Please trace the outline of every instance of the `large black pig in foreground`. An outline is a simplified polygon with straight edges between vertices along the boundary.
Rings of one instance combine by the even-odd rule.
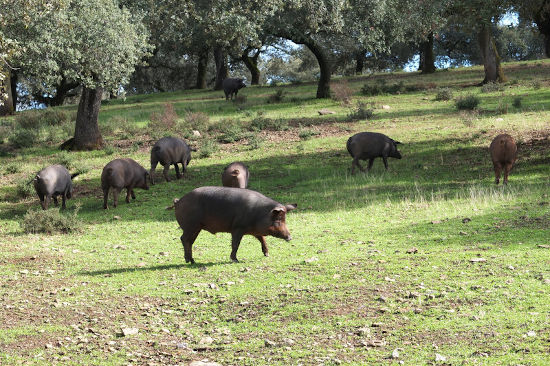
[[[163,175],[166,181],[169,182],[168,171],[171,164],[174,165],[177,179],[181,178],[185,172],[187,166],[191,159],[191,153],[192,149],[188,146],[186,142],[176,137],[163,137],[155,143],[151,151],[151,165],[150,176],[151,184],[154,185],[154,172],[158,163],[164,166]],[[179,171],[178,163],[182,163],[182,175]]]
[[[352,169],[351,173],[354,174],[356,165],[361,171],[366,171],[359,165],[359,160],[369,160],[366,170],[370,170],[376,157],[382,157],[386,171],[388,168],[387,158],[390,157],[401,159],[402,157],[400,153],[397,149],[397,145],[401,142],[396,141],[381,133],[367,132],[362,132],[354,135],[347,140],[347,150],[354,159],[352,163]]]
[[[227,101],[230,97],[232,101],[233,99],[233,95],[236,97],[240,89],[246,87],[246,84],[245,84],[243,79],[230,78],[226,78],[222,83],[222,85]]]
[[[51,198],[53,200],[56,207],[58,205],[57,196],[61,194],[62,200],[62,209],[66,208],[66,199],[71,199],[73,190],[72,179],[78,175],[77,173],[71,175],[65,167],[61,165],[53,165],[43,169],[39,172],[37,174],[33,180],[34,187],[39,197],[42,209],[47,210]]]
[[[101,177],[101,185],[104,196],[104,203],[103,208],[107,209],[108,194],[111,187],[113,190],[113,206],[117,208],[118,200],[118,195],[123,188],[127,188],[126,202],[130,203],[130,195],[134,200],[136,197],[133,190],[135,187],[147,190],[149,189],[147,179],[149,174],[145,168],[132,159],[126,158],[124,159],[116,159],[108,163],[104,168]]]
[[[285,224],[286,213],[296,208],[297,204],[283,205],[255,191],[240,188],[207,186],[198,188],[188,193],[175,203],[175,214],[178,222],[183,231],[181,238],[185,253],[185,263],[194,263],[192,255],[192,246],[201,230],[206,230],[213,234],[220,232],[228,232],[232,234],[232,248],[230,259],[235,262],[239,262],[236,255],[243,235],[247,234],[255,236],[260,242],[264,255],[268,257],[268,249],[264,236],[269,235],[290,241],[291,236]]]

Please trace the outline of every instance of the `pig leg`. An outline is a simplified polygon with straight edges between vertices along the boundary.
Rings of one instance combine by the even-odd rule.
[[[241,240],[244,234],[239,231],[235,231],[237,232],[232,232],[232,253],[231,251],[230,259],[234,262],[239,262],[236,256]]]
[[[46,195],[45,197],[44,206],[43,208],[46,210],[48,209],[49,203],[51,199],[51,196],[50,195]]]
[[[264,255],[264,256],[268,257],[269,256],[268,252],[268,248],[264,237],[262,236],[254,236],[260,241],[261,245],[262,251]]]
[[[498,185],[500,180],[501,172],[502,167],[500,163],[496,162],[494,164],[495,180],[495,184],[497,184]]]
[[[43,210],[47,209],[46,208],[45,205],[45,198],[43,194],[38,194],[40,202],[40,204]]]
[[[194,231],[187,229],[188,230],[184,230],[184,232],[180,239],[184,248],[185,258],[186,263],[189,263],[194,264],[195,262],[193,258],[192,257],[192,246],[197,237],[200,232],[200,229]]]
[[[182,177],[182,175],[180,173],[178,163],[174,163],[174,165],[176,173],[176,177],[177,179],[181,179]]]
[[[355,168],[356,166],[360,169],[359,170],[363,171],[363,169],[359,163],[359,158],[354,158],[354,159],[352,163],[352,170],[351,174],[354,175],[355,173]]]
[[[132,188],[130,185],[128,188],[127,186],[126,202],[126,203],[130,203],[130,197],[132,194]],[[135,197],[136,196],[132,197],[135,198]]]
[[[64,192],[61,197],[62,197],[62,209],[65,209],[66,207],[66,192]]]
[[[135,194],[133,190],[133,189],[132,187],[130,194],[131,193],[132,200],[133,198],[135,201],[136,197]]]
[[[122,188],[114,187],[113,190],[113,207],[115,207],[116,208],[118,204],[118,194],[121,192]]]
[[[504,173],[503,184],[506,185],[507,185],[508,181],[508,176],[512,168],[512,164],[510,163],[506,163],[504,167]]]
[[[52,198],[54,202],[55,207],[58,207],[58,203],[57,196],[55,195],[53,195]]]
[[[156,158],[152,157],[151,160],[150,178],[151,185],[153,185],[155,184],[154,179],[154,173],[156,168],[158,164],[158,160]]]
[[[107,188],[103,188],[104,200],[103,208],[106,209],[108,208],[108,204],[107,203],[108,199],[109,187],[105,187]]]
[[[366,171],[370,171],[371,167],[372,168],[374,160],[374,158],[370,158],[369,161],[368,165],[366,169]]]
[[[168,173],[170,166],[169,162],[168,164],[167,162],[165,166],[164,164],[163,175],[165,178],[166,182],[170,182],[171,179],[169,178]]]
[[[385,168],[385,170],[388,170],[388,166],[387,157],[382,157]]]

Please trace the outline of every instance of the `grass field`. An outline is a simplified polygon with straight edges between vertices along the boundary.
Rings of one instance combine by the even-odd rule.
[[[314,99],[316,85],[308,83],[275,87],[248,87],[239,93],[247,97],[239,103],[226,102],[222,92],[198,91],[133,96],[103,104],[99,121],[108,147],[104,151],[60,153],[55,139],[22,149],[10,149],[4,135],[0,168],[0,364],[168,365],[207,359],[225,365],[328,365],[403,364],[550,365],[550,60],[503,65],[510,81],[497,91],[483,92],[476,84],[484,77],[480,67],[437,72],[429,76],[401,73],[346,79],[353,94],[351,104]],[[240,263],[230,262],[230,234],[201,232],[194,246],[195,265],[186,264],[173,211],[164,208],[195,187],[220,184],[223,166],[239,159],[251,168],[250,188],[284,203],[298,203],[298,209],[286,215],[293,241],[287,242],[268,236],[270,256],[265,258],[255,237],[244,237],[239,252]],[[149,191],[136,190],[136,201],[103,211],[99,177],[104,164],[117,157],[132,157],[149,169],[149,150],[157,137],[148,126],[152,113],[164,113],[170,102],[178,116],[176,130],[198,148],[183,180],[161,181],[161,169],[157,167],[157,183]],[[17,195],[23,180],[59,159],[84,172],[75,181],[75,195],[64,215],[76,215],[81,231],[65,234],[25,233],[22,229],[25,213],[39,210],[38,197]],[[349,136],[360,131],[379,131],[399,141],[403,160],[390,159],[388,172],[378,158],[369,174],[350,175],[351,159],[344,146]],[[518,141],[519,157],[507,187],[496,186],[487,147],[494,136],[505,131]],[[458,112],[454,100],[435,101],[437,88],[450,87],[455,98],[474,93],[481,101],[476,112]],[[383,77],[390,84],[402,81],[409,91],[368,97],[360,93],[362,86]],[[198,138],[192,135],[185,116],[199,112],[208,115]],[[369,120],[349,118],[359,101],[367,102],[374,114]],[[231,144],[214,143],[221,133],[239,139]],[[283,90],[282,102],[267,102],[278,90]],[[271,129],[240,127],[271,123]],[[331,109],[335,114],[319,116],[319,109]],[[58,109],[73,114],[76,105]],[[1,125],[8,128],[14,119],[6,119]]]

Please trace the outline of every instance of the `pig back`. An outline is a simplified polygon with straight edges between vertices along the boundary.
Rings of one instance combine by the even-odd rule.
[[[493,162],[510,163],[514,163],[516,159],[517,155],[517,146],[514,140],[511,135],[505,134],[500,134],[494,138],[490,145],[490,149],[491,157]]]
[[[182,140],[178,138],[172,137],[163,137],[155,143],[152,149],[152,154],[156,154],[157,160],[163,165],[174,163],[182,163],[189,160],[190,156],[190,149],[188,145]]]
[[[70,174],[64,166],[57,164],[45,168],[38,172],[34,182],[34,184],[36,191],[46,195],[61,194],[66,191],[70,191],[72,188],[72,183]]]
[[[141,165],[132,159],[125,158],[123,159],[116,159],[110,162],[104,167],[101,178],[102,184],[103,187],[112,186],[112,187],[121,188],[126,187],[131,185],[135,186],[142,182],[147,172]]]
[[[366,132],[361,132],[351,137],[348,141],[347,147],[349,152],[352,157],[356,157],[364,159],[379,157],[384,155],[384,153],[388,153],[391,148],[391,140],[386,136],[380,133]]]

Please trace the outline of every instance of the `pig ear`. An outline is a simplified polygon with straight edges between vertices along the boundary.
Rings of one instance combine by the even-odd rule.
[[[297,204],[288,204],[286,205],[285,206],[285,207],[287,211],[288,212],[297,208]]]
[[[275,207],[271,212],[272,216],[272,220],[280,219],[283,215],[284,217],[285,209],[282,207]]]

